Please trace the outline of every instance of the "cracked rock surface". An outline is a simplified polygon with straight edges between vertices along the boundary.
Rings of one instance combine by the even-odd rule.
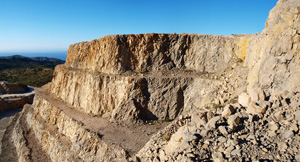
[[[300,161],[300,133],[300,54],[300,0],[279,0],[277,4],[271,11],[266,23],[266,27],[262,33],[250,35],[217,36],[194,34],[147,34],[106,36],[90,42],[82,42],[70,46],[65,64],[56,66],[52,82],[37,90],[33,104],[27,106],[11,120],[1,139],[0,157],[14,157],[13,161],[35,161],[39,159],[46,161]],[[10,154],[5,150],[12,150]]]

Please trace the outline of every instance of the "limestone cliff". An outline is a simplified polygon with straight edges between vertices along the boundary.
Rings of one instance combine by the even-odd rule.
[[[245,46],[244,39],[239,36],[222,36],[175,34],[141,34],[137,35],[120,35],[106,36],[91,42],[84,42],[70,46],[67,59],[65,65],[57,67],[54,74],[54,78],[50,87],[50,92],[54,94],[80,111],[96,115],[102,115],[106,113],[112,113],[112,117],[120,119],[127,113],[131,113],[136,114],[134,118],[151,119],[173,119],[183,110],[184,106],[185,90],[196,78],[201,78],[201,75],[215,73],[221,73],[239,63],[244,57]],[[141,114],[146,114],[143,118]]]
[[[300,1],[288,1],[282,0],[271,10],[270,15],[266,23],[266,27],[262,33],[250,41],[248,41],[245,63],[244,64],[249,70],[247,79],[248,87],[247,89],[252,101],[256,102],[262,99],[257,96],[259,92],[265,93],[265,96],[274,96],[289,92],[292,93],[299,90],[300,86],[300,76],[299,65],[300,61],[299,54],[300,49],[299,44],[300,36],[299,32],[300,16],[299,18],[300,11],[299,9]]]
[[[26,108],[7,129],[3,139],[9,139],[9,135],[13,134],[12,138],[13,144],[1,140],[4,148],[17,148],[16,154],[20,161],[35,161],[28,151],[34,152],[42,149],[44,159],[55,161],[196,161],[206,160],[225,161],[250,161],[267,159],[272,160],[300,160],[299,148],[300,102],[299,48],[300,30],[300,0],[279,0],[275,8],[271,11],[264,30],[261,34],[222,36],[191,34],[156,34],[114,35],[102,37],[96,40],[74,44],[69,47],[66,63],[55,68],[54,77],[50,84],[38,90],[33,105]],[[26,146],[26,142],[31,143],[30,132],[41,145],[37,147]],[[2,151],[1,157],[8,154]],[[23,132],[25,128],[29,133]]]

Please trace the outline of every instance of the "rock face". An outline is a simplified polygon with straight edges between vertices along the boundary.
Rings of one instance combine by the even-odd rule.
[[[102,115],[106,113],[111,113],[113,119],[124,120],[130,119],[124,114],[129,113],[135,114],[135,119],[174,119],[183,110],[184,106],[186,88],[196,80],[203,83],[202,75],[212,73],[223,72],[238,60],[242,46],[235,43],[240,41],[240,37],[211,36],[207,35],[167,34],[141,34],[139,35],[119,35],[107,36],[91,42],[84,42],[70,46],[67,59],[65,64],[61,66],[57,66],[54,74],[54,78],[50,87],[50,92],[80,111],[94,115]],[[126,107],[130,109],[125,111]]]
[[[300,0],[279,0],[276,6],[271,12],[263,32],[255,35],[242,35],[220,36],[189,34],[147,34],[106,36],[90,42],[82,42],[70,46],[65,64],[57,66],[51,83],[37,92],[33,105],[25,108],[18,119],[7,130],[2,139],[6,139],[11,132],[13,144],[2,141],[2,148],[16,148],[16,155],[20,161],[36,160],[27,150],[39,150],[48,160],[55,161],[198,161],[204,160],[225,161],[235,161],[276,160],[283,161],[299,159],[299,120],[300,60],[299,55],[300,25]],[[32,143],[29,133],[22,133],[22,129],[28,129],[42,146],[38,149],[19,142]],[[2,149],[1,157],[6,156]]]

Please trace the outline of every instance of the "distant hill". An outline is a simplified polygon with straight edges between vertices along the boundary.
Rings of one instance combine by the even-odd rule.
[[[19,55],[14,55],[12,56],[4,56],[0,57],[0,81],[6,81],[16,83],[20,83],[28,85],[33,86],[39,87],[51,81],[51,80],[53,76],[54,67],[59,64],[63,64],[65,62],[62,60],[54,58],[42,57],[26,57]]]
[[[0,70],[15,68],[34,68],[39,67],[54,68],[56,65],[65,63],[63,62],[65,61],[58,59],[54,58],[40,57],[26,57],[18,55],[15,55],[11,56],[4,56],[0,57]]]

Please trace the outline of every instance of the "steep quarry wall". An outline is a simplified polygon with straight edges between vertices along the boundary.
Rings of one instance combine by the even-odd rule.
[[[274,88],[282,91],[287,90],[292,90],[299,86],[299,71],[298,67],[299,63],[299,39],[300,37],[299,32],[300,30],[299,25],[300,21],[299,12],[300,12],[299,7],[294,6],[299,6],[300,2],[296,1],[289,2],[283,1],[279,1],[277,5],[272,10],[266,23],[266,27],[262,33],[256,39],[249,43],[245,65],[250,69],[248,78],[249,86],[248,90],[256,86],[271,90],[271,85],[277,85]]]
[[[300,0],[279,0],[276,7],[271,11],[264,30],[261,34],[247,35],[217,36],[193,34],[156,34],[114,35],[102,37],[96,40],[74,44],[69,47],[66,63],[56,67],[52,82],[38,91],[32,106],[23,111],[18,119],[11,123],[16,125],[7,129],[3,139],[8,138],[12,134],[12,144],[1,140],[4,145],[0,156],[6,155],[3,148],[16,147],[20,161],[27,158],[28,151],[23,144],[32,143],[22,128],[31,130],[39,142],[45,155],[53,161],[198,161],[212,160],[219,161],[234,161],[277,160],[281,161],[300,160],[299,144],[300,136],[300,95],[299,54],[300,26]],[[34,152],[34,147],[28,149]]]
[[[100,39],[89,42],[84,42],[76,44],[70,46],[67,58],[65,65],[77,69],[86,69],[109,74],[120,74],[129,71],[137,73],[152,72],[176,70],[187,70],[212,73],[213,72],[224,71],[237,55],[244,55],[239,53],[242,53],[244,46],[244,41],[234,37],[191,34],[140,34],[136,35],[114,35],[102,37]]]
[[[138,35],[115,35],[103,37],[97,40],[71,45],[68,51],[68,55],[65,65],[56,67],[52,82],[49,91],[75,108],[83,112],[101,116],[105,114],[111,115],[115,119],[124,120],[137,119],[139,118],[144,120],[155,119],[174,119],[184,109],[185,92],[186,88],[193,82],[195,78],[201,78],[202,74],[220,73],[235,66],[245,58],[246,37],[238,36],[223,36],[176,34],[140,34]]]

